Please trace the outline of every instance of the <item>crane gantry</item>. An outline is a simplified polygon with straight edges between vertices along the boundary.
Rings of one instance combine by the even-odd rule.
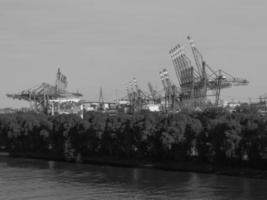
[[[7,94],[7,97],[20,100],[24,100],[30,102],[30,103],[35,111],[48,113],[49,109],[51,109],[51,105],[55,101],[62,99],[80,98],[83,95],[78,92],[75,93],[66,91],[67,85],[67,77],[61,73],[60,69],[59,68],[56,77],[56,81],[55,85],[51,85],[47,83],[44,82],[32,88],[24,90],[21,92],[14,94]],[[53,108],[52,108],[53,111],[55,109]]]
[[[167,69],[164,68],[163,70],[159,72],[159,73],[163,87],[164,91],[164,98],[165,106],[164,106],[166,111],[171,111],[173,112],[178,110],[179,108],[179,92],[177,86],[174,84],[172,82],[169,77],[169,75]]]
[[[133,78],[133,80],[129,82],[129,86],[130,88],[131,89],[127,88],[128,97],[130,104],[130,105],[132,112],[139,111],[141,111],[146,103],[147,103],[148,99],[146,94],[140,89],[137,83],[137,79],[135,78]]]
[[[185,53],[184,48],[179,44],[170,50],[170,54],[176,74],[181,90],[180,94],[181,106],[189,108],[197,108],[195,107],[204,108],[207,104],[207,91],[214,91],[215,101],[214,103],[217,107],[219,104],[221,89],[228,88],[234,86],[247,85],[248,81],[245,79],[238,78],[231,75],[227,73],[220,69],[216,71],[211,68],[205,61],[202,55],[189,35],[187,38],[191,47],[196,67],[193,66],[189,57]]]

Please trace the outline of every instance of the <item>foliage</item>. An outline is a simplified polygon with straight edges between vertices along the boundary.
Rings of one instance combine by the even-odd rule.
[[[130,115],[126,114],[110,115],[106,113],[94,112],[86,112],[83,119],[76,115],[65,115],[49,116],[33,113],[0,114],[0,146],[5,146],[11,152],[19,153],[36,152],[44,154],[54,154],[67,160],[74,160],[78,157],[103,156],[132,159],[178,160],[198,159],[205,162],[224,164],[231,162],[238,163],[246,162],[251,163],[261,163],[267,156],[267,118],[254,112],[240,111],[234,113],[230,113],[223,109],[221,110],[207,110],[203,112],[166,114],[158,113],[142,113]]]

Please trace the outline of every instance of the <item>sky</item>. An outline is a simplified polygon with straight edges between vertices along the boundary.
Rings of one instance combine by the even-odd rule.
[[[256,101],[259,96],[267,93],[266,69],[267,47],[267,11],[267,0],[226,0],[222,1],[214,0],[134,0],[4,0],[0,0],[0,107],[15,107],[28,106],[27,102],[10,99],[6,97],[6,93],[15,93],[35,86],[43,82],[54,84],[58,66],[68,78],[68,91],[81,91],[85,99],[94,101],[98,99],[100,87],[102,87],[104,99],[109,101],[119,97],[126,96],[126,88],[134,76],[138,80],[139,87],[148,92],[147,82],[151,82],[156,89],[161,90],[162,86],[159,76],[159,71],[166,67],[169,72],[170,77],[174,83],[178,83],[169,53],[170,49],[179,43],[184,45],[187,54],[192,58],[192,54],[185,36],[189,35],[193,38],[207,63],[215,70],[221,69],[235,76],[248,79],[250,83],[248,86],[236,87],[222,91],[222,98],[226,100],[232,99],[246,101],[250,98]]]

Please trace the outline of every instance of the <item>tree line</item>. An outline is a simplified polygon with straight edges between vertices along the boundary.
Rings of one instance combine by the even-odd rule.
[[[209,109],[202,112],[196,112],[192,113],[182,112],[173,114],[153,113],[137,113],[132,115],[124,114],[111,115],[99,112],[86,112],[83,119],[76,115],[64,115],[50,116],[29,112],[25,113],[21,112],[10,114],[0,114],[0,146],[6,147],[9,152],[14,153],[33,153],[47,155],[54,155],[66,160],[75,160],[78,156],[82,158],[87,158],[99,156],[114,158],[144,160],[161,161],[168,160],[175,161],[198,160],[198,161],[221,165],[246,163],[252,166],[262,167],[266,167],[267,151],[267,117],[259,115],[255,112],[238,111],[231,113],[223,109]]]

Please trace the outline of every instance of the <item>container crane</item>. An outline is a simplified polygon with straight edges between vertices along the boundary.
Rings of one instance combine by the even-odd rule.
[[[58,69],[58,71],[56,75],[56,82],[54,86],[44,82],[32,88],[24,90],[22,92],[14,94],[7,94],[7,97],[14,99],[23,100],[30,102],[31,106],[33,103],[33,109],[38,112],[43,112],[48,113],[49,110],[52,105],[52,113],[54,109],[53,106],[53,101],[54,101],[61,98],[70,99],[70,100],[75,99],[82,97],[82,96],[83,95],[78,92],[75,93],[66,91],[67,84],[67,80],[66,76],[61,73],[60,69]]]
[[[157,90],[156,91],[150,82],[148,82],[148,86],[150,94],[151,97],[154,104],[160,104],[161,102],[162,97]]]
[[[148,81],[148,86],[149,90],[153,103],[156,103],[157,99],[157,93],[154,89],[151,83],[149,82]]]
[[[183,106],[190,107],[199,107],[201,108],[206,106],[207,96],[207,91],[214,91],[215,101],[215,105],[218,106],[221,93],[221,89],[228,88],[235,86],[247,85],[248,81],[245,79],[238,78],[231,75],[221,70],[214,71],[204,60],[202,55],[189,35],[187,38],[191,47],[196,67],[193,66],[190,60],[186,55],[184,50],[182,46],[178,44],[169,52],[171,56],[172,60],[181,89],[181,99]]]
[[[179,93],[177,88],[176,85],[173,84],[170,79],[169,76],[167,69],[163,69],[159,74],[162,82],[165,94],[165,106],[166,110],[173,111],[173,112],[177,110],[178,110],[179,104]]]
[[[128,97],[130,102],[131,108],[132,106],[133,111],[139,111],[143,109],[143,105],[146,103],[147,99],[147,98],[145,94],[139,87],[137,83],[137,82],[136,78],[132,78],[134,79],[130,82],[130,87],[131,89],[128,95]]]

